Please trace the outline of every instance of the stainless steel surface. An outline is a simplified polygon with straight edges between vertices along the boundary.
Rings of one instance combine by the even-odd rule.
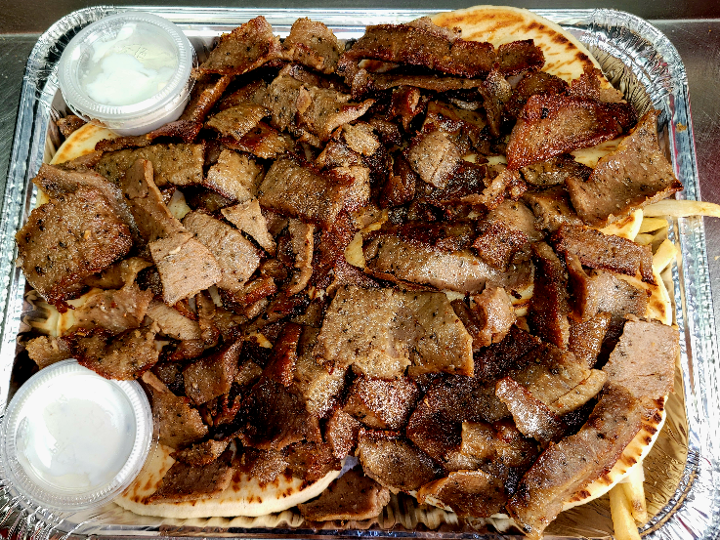
[[[683,387],[690,430],[686,430],[679,424],[669,428],[688,438],[689,455],[680,480],[680,489],[671,488],[668,503],[646,528],[653,538],[714,538],[718,530],[720,486],[716,479],[718,465],[717,452],[712,451],[712,440],[720,425],[717,408],[718,375],[720,371],[716,362],[715,325],[706,323],[712,318],[705,260],[703,229],[700,219],[688,219],[674,224],[674,236],[683,246],[683,263],[674,276],[678,284],[675,299],[679,309],[677,318],[683,337]],[[611,13],[585,12],[546,13],[550,16],[576,28],[581,38],[611,55],[597,55],[604,68],[618,63],[611,56],[622,56],[630,69],[615,71],[631,91],[641,83],[647,86],[647,92],[633,101],[643,109],[649,104],[648,99],[670,119],[670,149],[675,161],[676,172],[686,185],[688,197],[696,196],[698,187],[692,141],[692,131],[688,116],[684,70],[673,50],[661,35],[640,20]],[[21,132],[16,136],[15,161],[10,178],[14,205],[5,207],[5,218],[26,212],[31,199],[25,183],[26,173],[36,171],[43,154],[43,143],[57,86],[50,69],[57,61],[57,49],[52,45],[34,53],[21,106]],[[166,14],[186,24],[196,22],[207,37],[233,26],[248,16],[249,11],[227,11],[222,13],[221,24],[214,24],[215,13],[199,10],[165,11]],[[374,17],[409,19],[419,11],[400,13],[396,11],[372,14],[356,11],[318,14],[319,18],[337,22],[343,33],[340,37],[351,37],[362,32],[362,26]],[[13,307],[12,317],[5,317],[15,324],[19,323],[24,280],[13,270],[9,305]],[[288,13],[276,11],[267,15],[275,28],[283,31],[294,18],[306,14],[301,12]],[[45,37],[45,44],[64,43],[78,27],[68,24],[54,29],[53,35]],[[587,519],[578,523],[573,533],[595,536],[605,534]],[[3,359],[14,350],[14,335],[12,331],[3,335],[2,348]],[[79,25],[89,22],[81,13],[73,22]],[[86,533],[96,533],[99,522],[86,527]],[[120,530],[111,525],[104,531],[120,535]],[[245,532],[244,528],[252,525],[238,524],[238,531]],[[96,17],[102,14],[96,11],[89,15]],[[5,401],[0,391],[0,404]]]

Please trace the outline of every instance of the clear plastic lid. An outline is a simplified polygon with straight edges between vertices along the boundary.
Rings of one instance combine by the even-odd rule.
[[[84,28],[70,41],[60,60],[58,74],[60,89],[67,104],[74,113],[91,122],[99,124],[125,135],[145,133],[179,117],[189,97],[192,84],[190,76],[195,58],[195,51],[184,33],[170,21],[148,13],[128,12],[107,17]]]
[[[19,493],[41,507],[62,511],[76,511],[101,505],[113,498],[128,486],[140,471],[149,452],[153,438],[152,411],[146,395],[137,381],[118,381],[106,379],[72,360],[66,360],[43,369],[28,380],[10,402],[0,428],[0,471]]]

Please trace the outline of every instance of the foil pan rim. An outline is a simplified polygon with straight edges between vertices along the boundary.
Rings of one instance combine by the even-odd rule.
[[[275,26],[287,24],[302,16],[316,16],[327,23],[362,30],[369,22],[400,22],[445,10],[369,9],[339,10],[328,9],[186,8],[140,6],[120,8],[100,6],[81,9],[61,18],[40,37],[28,59],[23,83],[0,226],[0,289],[8,292],[0,297],[0,359],[0,399],[0,410],[4,409],[10,392],[9,384],[19,327],[25,280],[15,263],[17,253],[13,237],[34,203],[34,191],[27,186],[41,164],[57,86],[56,67],[63,48],[80,28],[108,14],[131,10],[148,11],[169,18],[188,31],[199,25],[210,25],[219,33],[261,13]],[[713,540],[720,531],[720,448],[713,450],[712,436],[720,430],[720,369],[709,278],[704,228],[702,218],[687,218],[672,222],[671,238],[681,245],[682,264],[674,268],[676,318],[681,334],[681,357],[688,425],[688,456],[678,489],[666,506],[641,530],[644,538],[661,539],[688,538]],[[681,198],[700,199],[699,185],[685,69],[678,52],[666,36],[643,19],[625,12],[605,9],[531,10],[569,29],[596,54],[619,53],[611,44],[617,33],[631,32],[646,48],[643,55],[626,54],[625,59],[640,79],[659,88],[651,103],[665,112],[675,173],[685,186]],[[178,531],[152,531],[144,527],[111,529],[92,523],[101,516],[89,515],[69,526],[65,516],[27,507],[0,481],[0,527],[10,525],[11,537],[84,537],[97,534],[114,538],[167,535]],[[361,531],[296,535],[297,531],[284,531],[295,536],[371,536],[392,537],[403,536],[459,538],[458,534]],[[282,536],[283,530],[255,537]],[[656,63],[662,58],[660,73]]]

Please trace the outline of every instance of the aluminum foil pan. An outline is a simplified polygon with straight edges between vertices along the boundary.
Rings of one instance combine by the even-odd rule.
[[[667,278],[673,280],[675,319],[681,333],[681,358],[674,391],[668,402],[668,420],[650,456],[645,460],[646,490],[651,519],[641,531],[644,539],[716,539],[720,533],[720,446],[711,444],[720,432],[720,369],[709,281],[704,226],[701,218],[678,219],[671,223],[670,238],[682,247],[679,261]],[[34,508],[3,484],[0,470],[0,530],[9,538],[168,536],[242,536],[247,538],[408,537],[451,539],[470,538],[514,538],[513,534],[497,535],[507,523],[496,522],[491,530],[484,521],[465,522],[439,509],[418,508],[414,501],[402,496],[394,498],[379,518],[365,522],[331,523],[320,529],[308,529],[294,510],[260,518],[176,520],[140,517],[111,504],[96,511],[70,515],[51,514],[47,509]],[[57,67],[61,53],[74,34],[93,21],[125,9],[98,7],[77,11],[56,22],[38,41],[29,58],[23,86],[7,185],[0,220],[0,292],[0,375],[0,411],[30,373],[16,336],[24,330],[22,320],[31,307],[24,299],[26,282],[14,262],[17,255],[14,236],[34,204],[35,191],[30,181],[44,161],[50,160],[60,139],[52,120],[68,112],[57,87]],[[557,10],[537,12],[569,30],[592,51],[608,77],[642,113],[652,106],[662,111],[660,119],[665,148],[685,189],[680,198],[700,199],[686,72],[679,55],[668,39],[650,24],[630,14],[609,10]],[[280,35],[287,35],[295,18],[308,17],[326,22],[340,39],[359,38],[368,24],[405,22],[430,13],[416,10],[268,10],[220,8],[157,8],[143,8],[172,20],[184,30],[202,58],[217,36],[262,13]],[[610,538],[613,530],[606,497],[561,514],[547,531],[546,538]]]

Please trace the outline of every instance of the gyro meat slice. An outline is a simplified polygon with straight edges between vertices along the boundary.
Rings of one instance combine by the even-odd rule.
[[[542,229],[553,232],[565,224],[576,226],[582,225],[582,221],[572,207],[567,190],[562,186],[555,186],[545,190],[529,192],[523,195],[523,200],[529,205],[536,217],[538,226]]]
[[[560,440],[568,428],[557,415],[546,405],[540,400],[536,398],[525,388],[510,377],[505,377],[496,384],[496,395],[508,408],[513,417],[515,424],[523,435],[534,438],[544,446],[551,442]]]
[[[32,182],[51,197],[74,192],[81,187],[95,189],[101,192],[112,205],[115,211],[122,221],[133,231],[135,230],[135,223],[124,199],[122,191],[103,176],[91,170],[68,170],[57,166],[42,164],[38,173]]]
[[[282,214],[320,225],[324,228],[330,228],[335,222],[344,205],[351,186],[340,183],[329,177],[315,172],[311,169],[303,166],[290,159],[280,159],[275,161],[268,171],[259,189],[259,200],[262,207],[270,208]]]
[[[632,316],[624,325],[623,332],[619,342],[611,354],[603,370],[608,376],[608,383],[626,388],[634,398],[649,402],[664,398],[672,390],[675,360],[679,353],[678,330],[656,321],[644,321]]]
[[[165,335],[181,341],[192,341],[201,339],[201,331],[198,322],[185,316],[172,307],[162,302],[153,300],[149,305],[146,314],[151,319],[157,324],[161,332]]]
[[[435,75],[419,75],[387,73],[371,73],[364,69],[357,70],[348,70],[345,75],[346,81],[351,87],[351,94],[354,99],[361,99],[368,95],[372,95],[395,88],[403,86],[415,87],[436,92],[447,92],[459,90],[474,90],[484,85],[484,81],[479,79],[469,79],[458,77],[446,77]]]
[[[564,502],[574,493],[597,478],[615,463],[623,450],[639,431],[646,408],[624,388],[610,385],[604,391],[588,420],[576,434],[566,437],[556,444],[548,447],[522,478],[514,495],[506,508],[525,534],[532,538],[541,538],[543,530],[555,519],[562,509]]]
[[[91,275],[101,271],[126,255],[132,246],[131,231],[115,210],[114,205],[98,190],[81,186],[75,192],[59,195],[31,212],[27,222],[16,235],[19,254],[19,263],[30,285],[51,304],[64,311],[66,307],[65,300],[77,297],[85,287],[83,280]]]
[[[548,344],[544,345],[531,350],[508,374],[514,381],[519,383],[554,413],[561,415],[579,407],[597,394],[601,390],[606,378],[597,370],[588,369],[585,362],[577,357],[572,353]],[[567,398],[574,394],[576,399],[571,401]]]
[[[301,478],[305,481],[312,482],[319,480],[327,475],[330,471],[340,471],[343,465],[333,455],[330,445],[323,442],[301,442],[290,446],[287,450],[287,457],[289,465],[289,469],[294,477]]]
[[[594,316],[583,322],[571,324],[568,348],[572,352],[580,359],[584,361],[589,368],[593,367],[601,350],[602,344],[610,325],[612,316],[607,312],[599,312]]]
[[[247,154],[242,154],[224,148],[220,153],[217,162],[209,170],[203,185],[229,199],[241,202],[245,202],[254,198],[264,174],[263,167]]]
[[[125,149],[114,152],[108,152],[104,154],[95,168],[96,171],[118,186],[126,172],[137,159],[148,159],[153,165],[155,184],[161,188],[169,185],[184,186],[201,183],[203,179],[204,151],[204,144],[154,144],[145,148],[131,149]]]
[[[315,352],[321,362],[329,367],[344,368],[353,365],[355,370],[366,375],[384,378],[396,378],[403,375],[406,366],[411,364],[410,375],[428,372],[473,373],[472,340],[453,310],[447,297],[441,293],[400,293],[390,289],[366,290],[351,286],[339,290],[327,311]]]
[[[383,429],[398,430],[406,424],[419,396],[419,390],[414,382],[408,378],[401,378],[390,380],[361,376],[356,379],[350,387],[344,410],[351,415],[357,418],[368,427]]]
[[[159,425],[159,443],[178,449],[188,446],[193,443],[204,438],[208,432],[208,427],[204,424],[198,411],[189,405],[189,399],[176,395],[168,389],[166,385],[151,372],[147,372],[141,377],[151,398],[154,417]]]
[[[522,201],[516,201],[505,199],[499,205],[489,211],[486,220],[489,223],[501,222],[506,226],[512,230],[519,231],[526,235],[531,242],[536,242],[543,239],[544,235],[536,226],[535,216],[530,208]]]
[[[72,357],[72,353],[67,343],[61,338],[49,336],[39,336],[28,341],[25,346],[29,356],[37,365],[41,369],[55,363]]]
[[[341,477],[333,481],[327,489],[316,499],[310,502],[299,504],[298,508],[305,519],[313,521],[350,520],[363,520],[376,517],[390,501],[390,491],[365,475],[356,468],[347,472]]]
[[[304,400],[306,409],[310,414],[319,418],[325,417],[331,412],[333,407],[339,400],[341,392],[345,384],[346,369],[338,367],[330,371],[316,361],[314,352],[317,336],[320,330],[316,328],[304,326],[298,349],[298,356],[295,368],[293,386],[294,390],[300,394]],[[327,426],[325,431],[326,437],[329,429]]]
[[[139,378],[143,373],[151,368],[159,359],[159,349],[155,342],[156,331],[151,328],[146,327],[131,329],[115,336],[106,330],[98,328],[87,330],[79,330],[63,338],[69,346],[74,356],[80,364],[109,379],[126,380],[133,380]]]
[[[220,266],[210,250],[200,242],[189,232],[180,232],[150,243],[149,248],[162,282],[164,302],[170,306],[174,305],[179,301],[194,295],[220,282],[224,277]]]
[[[60,131],[61,135],[66,138],[67,138],[74,132],[78,129],[83,126],[87,123],[86,121],[73,114],[68,114],[68,115],[55,121],[55,123]]]
[[[511,134],[507,148],[508,168],[518,169],[579,148],[586,148],[616,137],[632,126],[636,118],[632,107],[627,104],[611,104],[578,98],[550,94],[532,96],[525,105]]]
[[[221,221],[199,212],[192,212],[184,218],[183,223],[186,228],[196,235],[197,240],[211,252],[219,267],[222,277],[216,281],[218,287],[233,292],[241,290],[260,264],[260,255],[256,247],[234,228]]]
[[[119,181],[130,211],[135,219],[140,237],[146,242],[151,242],[178,233],[187,232],[180,222],[173,216],[163,199],[163,195],[157,187],[154,181],[154,175],[152,162],[146,159],[138,158]]]
[[[274,238],[269,232],[267,220],[263,214],[258,200],[254,198],[233,206],[221,209],[221,213],[225,218],[239,229],[250,236],[266,251],[272,256],[276,254],[277,245]]]
[[[263,450],[280,450],[294,443],[305,441],[314,442],[321,442],[322,438],[318,419],[308,413],[302,399],[282,385],[263,375],[253,387],[245,404],[247,424],[238,435],[246,445]]]
[[[231,137],[240,140],[264,118],[270,115],[270,111],[261,105],[245,102],[218,112],[208,119],[205,125],[217,131],[223,136]]]
[[[570,155],[561,155],[544,162],[537,163],[520,168],[523,179],[529,184],[538,188],[546,188],[558,185],[563,185],[568,177],[572,177],[587,180],[594,169],[576,161]]]
[[[194,466],[205,466],[217,460],[223,453],[228,446],[229,442],[228,440],[221,441],[210,439],[203,442],[194,444],[186,449],[180,450],[172,453],[172,457],[176,460]]]
[[[529,98],[537,94],[562,94],[566,92],[569,84],[562,79],[545,71],[528,71],[513,88],[512,96],[505,109],[505,114],[514,119],[519,115],[523,107]]]
[[[411,363],[407,373],[412,376],[421,374],[442,372],[453,374],[471,375],[474,370],[472,355],[472,339],[453,309],[445,293],[408,293],[401,294],[401,307],[398,316],[400,326],[397,331],[399,337],[409,336],[409,344]]]
[[[510,369],[514,368],[520,359],[536,348],[541,347],[542,343],[540,339],[521,329],[516,325],[512,325],[504,339],[500,342],[476,351],[474,355],[475,367],[475,378],[484,382],[495,382],[507,374]]]
[[[486,263],[468,250],[449,251],[401,238],[395,233],[379,231],[368,238],[363,247],[366,260],[366,271],[375,277],[402,284],[413,283],[420,285],[427,285],[440,289],[472,294],[481,292],[487,284],[506,287],[512,289],[519,289],[529,282],[532,271],[530,265],[511,265],[507,271],[499,271]]]
[[[569,337],[569,326],[568,315],[570,311],[568,296],[568,273],[561,261],[549,245],[543,242],[533,245],[533,252],[536,269],[533,295],[531,299],[528,315],[528,320],[530,327],[534,334],[559,347],[566,347]]]
[[[217,45],[210,53],[208,57],[197,70],[202,73],[215,73],[223,75],[239,75],[257,68],[270,61],[282,58],[282,50],[279,39],[273,34],[271,26],[263,16],[259,16],[234,29],[231,33],[222,35]]]
[[[184,386],[186,395],[198,405],[208,402],[214,398],[229,392],[238,370],[238,361],[242,345],[242,340],[237,340],[223,346],[219,351],[196,361],[186,367],[183,371]]]
[[[200,466],[179,461],[175,462],[163,477],[157,490],[145,500],[150,504],[173,503],[218,497],[230,484],[235,471],[230,462],[230,451],[226,458],[220,458],[206,465]]]
[[[264,122],[259,122],[257,126],[253,128],[244,136],[240,140],[230,137],[221,137],[220,142],[228,148],[252,154],[257,157],[263,159],[276,159],[284,154],[293,150],[295,146],[294,140],[287,135],[281,133]]]
[[[614,221],[648,204],[665,198],[682,189],[682,185],[675,176],[672,167],[659,146],[657,130],[657,118],[660,112],[652,110],[645,114],[634,129],[620,144],[617,149],[600,160],[587,181],[574,177],[569,177],[566,182],[572,204],[585,222],[591,225],[598,226]]]
[[[333,33],[325,24],[305,18],[300,18],[293,23],[289,35],[284,41],[282,47],[285,55],[289,59],[326,74],[333,73],[344,48]]]
[[[389,208],[403,205],[411,201],[415,198],[416,188],[416,184],[419,178],[405,157],[399,152],[393,154],[393,166],[392,173],[388,175],[387,179],[383,187],[378,203],[382,208]]]
[[[362,426],[356,419],[338,407],[331,415],[326,424],[324,434],[325,438],[330,445],[334,456],[338,459],[342,459],[349,455],[357,445],[359,432]]]
[[[141,326],[148,309],[149,305],[153,298],[153,293],[147,290],[143,291],[133,284],[133,286],[117,290],[109,290],[103,291],[89,297],[85,303],[74,311],[75,327],[86,328],[100,327],[115,333],[119,333],[129,329]]]
[[[480,228],[480,233],[473,243],[473,247],[477,252],[479,257],[495,268],[502,270],[506,270],[519,250],[528,244],[528,237],[522,231],[511,228],[501,221],[482,224]]]
[[[314,270],[312,266],[314,250],[314,239],[315,225],[304,223],[295,219],[289,219],[288,230],[290,237],[290,245],[295,258],[293,265],[295,269],[293,276],[287,291],[289,295],[297,294],[306,288],[312,276]]]
[[[195,122],[187,120],[177,120],[165,124],[156,129],[151,132],[146,134],[146,138],[153,141],[158,137],[179,139],[186,143],[192,143],[198,136],[203,126],[201,122]]]
[[[462,423],[466,421],[478,422],[482,421],[493,422],[509,415],[508,410],[496,396],[494,385],[487,385],[471,377],[458,375],[434,380],[411,416],[406,431],[408,438],[424,452],[448,470],[465,470],[477,468],[482,462],[474,456],[461,454],[462,432]]]
[[[611,272],[601,271],[585,270],[577,257],[567,254],[566,259],[570,282],[571,297],[573,309],[572,317],[579,321],[587,321],[599,314],[604,312],[609,314],[612,324],[621,325],[627,315],[632,315],[644,317],[648,308],[648,296],[646,291],[618,277]]]
[[[579,259],[580,263],[584,266],[597,269],[603,269],[632,276],[639,272],[644,282],[655,283],[652,266],[652,252],[649,246],[643,246],[625,238],[613,235],[607,235],[597,230],[582,226],[562,225],[554,238],[555,249],[564,254],[571,254]]]
[[[213,74],[206,74],[198,77],[192,90],[190,100],[179,119],[180,121],[184,121],[201,124],[215,105],[220,99],[232,80],[233,76],[220,76]]]
[[[377,433],[361,431],[359,436],[357,453],[365,474],[387,488],[393,493],[416,490],[440,475],[440,469],[430,458],[411,443],[405,439],[381,432]]]
[[[298,358],[298,343],[301,337],[303,329],[301,325],[293,323],[287,323],[275,342],[269,359],[263,373],[267,377],[287,388],[291,385],[295,377],[296,366]]]
[[[377,377],[393,378],[402,375],[405,369],[410,363],[408,344],[397,339],[397,313],[401,304],[399,296],[392,289],[366,290],[355,287],[347,287],[339,289],[326,313],[315,351],[319,360],[331,369],[342,369],[354,365],[356,370]]]
[[[466,41],[455,36],[449,37],[444,29],[440,30],[431,23],[418,25],[410,24],[392,25],[388,24],[368,26],[363,36],[347,51],[342,55],[338,68],[339,73],[346,71],[352,64],[363,58],[367,58],[426,67],[436,71],[470,78],[483,77],[491,71],[498,60],[496,52],[491,44],[474,41]],[[533,64],[538,67],[545,63],[541,51],[538,59]],[[512,72],[516,69],[509,57],[507,66]]]
[[[481,294],[472,297],[472,314],[475,330],[472,334],[474,350],[502,341],[516,321],[511,299],[507,292],[502,287],[488,287]],[[457,303],[452,305],[456,307]]]
[[[443,131],[436,129],[421,133],[413,140],[406,154],[408,162],[423,181],[438,188],[444,188],[460,163],[462,156],[461,152],[454,142],[452,137]]]
[[[304,88],[304,84],[300,81],[288,75],[280,75],[273,80],[264,93],[262,103],[271,113],[271,123],[273,127],[282,131],[286,131],[290,129],[296,129],[296,117],[298,110],[298,99],[300,95],[300,91]]]
[[[503,479],[495,474],[490,474],[481,470],[472,471],[452,471],[447,477],[434,481],[422,486],[418,492],[418,501],[422,503],[439,504],[450,509],[461,517],[488,517],[501,512],[507,500],[507,496]]]
[[[314,135],[321,141],[327,141],[335,129],[364,115],[374,102],[374,99],[367,99],[359,103],[350,102],[351,96],[332,89],[328,89],[312,87],[300,89],[297,101],[298,118],[302,127]]]

